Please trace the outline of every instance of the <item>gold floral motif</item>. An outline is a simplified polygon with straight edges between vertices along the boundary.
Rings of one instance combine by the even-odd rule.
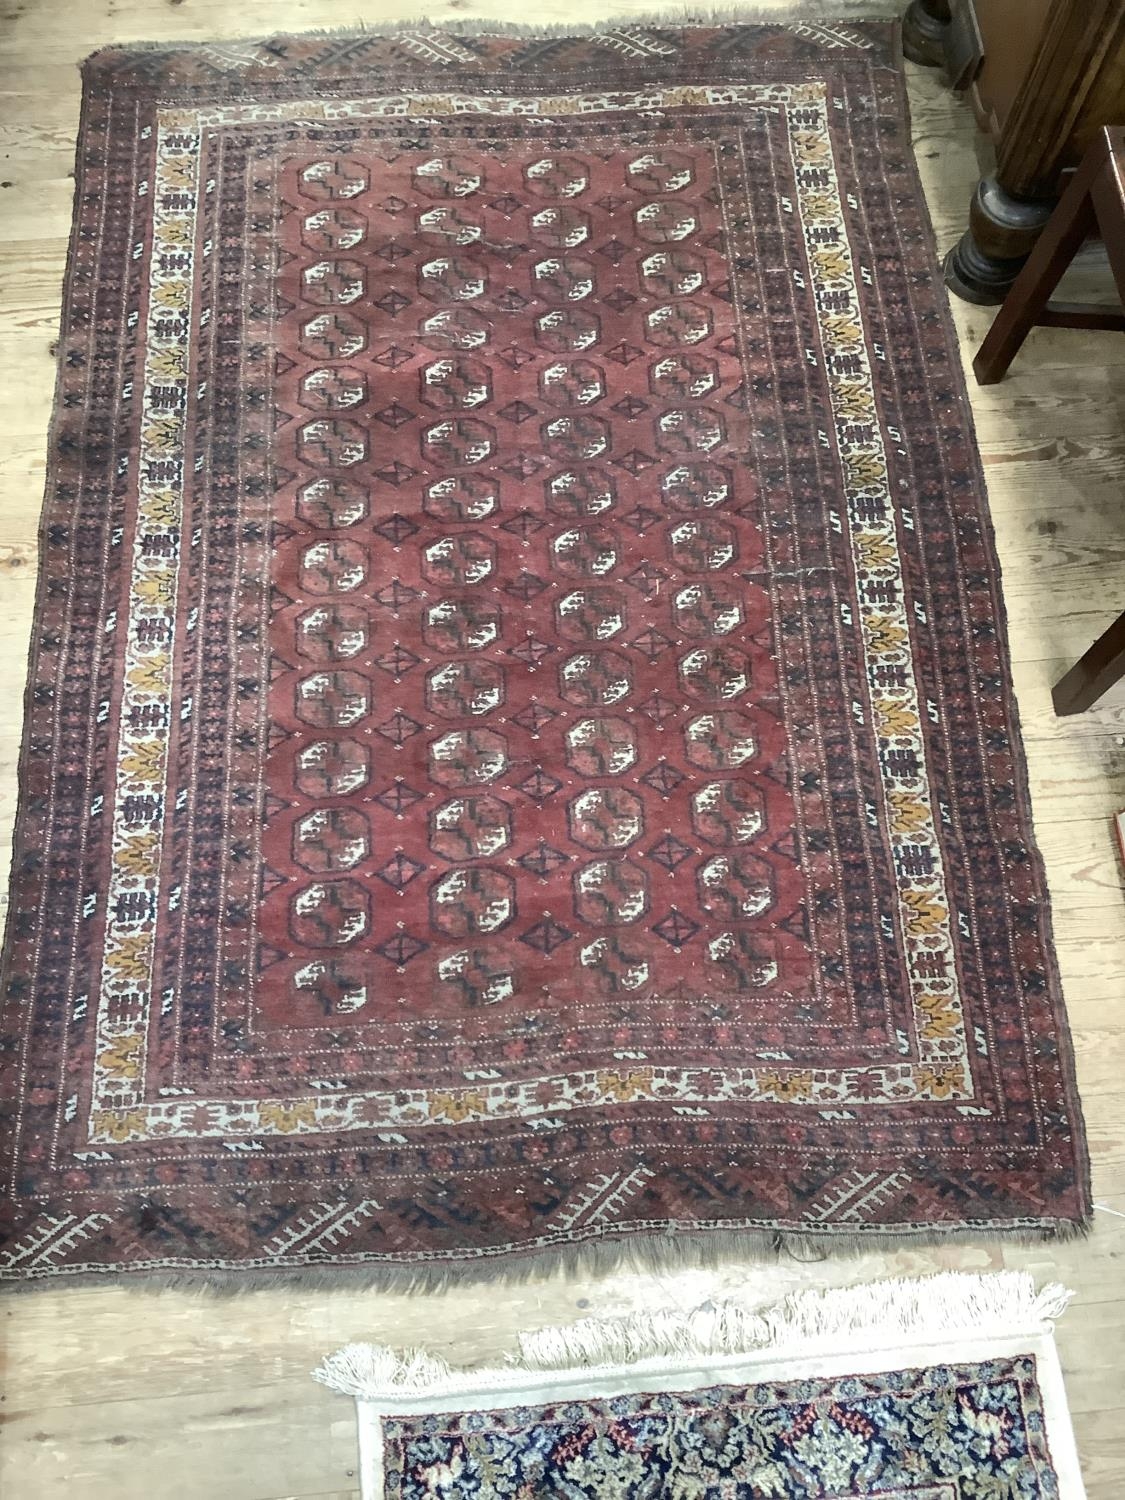
[[[913,836],[928,825],[932,815],[928,802],[917,794],[899,789],[891,792],[889,798],[892,833]]]
[[[132,1079],[139,1077],[141,1061],[140,1056],[142,1038],[138,1032],[114,1037],[97,1053],[97,1064],[105,1075],[113,1080]]]
[[[765,1073],[760,1076],[758,1082],[759,1089],[762,1094],[776,1098],[782,1102],[793,1102],[808,1099],[813,1093],[813,1075],[811,1071],[799,1071],[790,1073]]]
[[[962,1023],[960,1014],[951,995],[923,994],[916,998],[915,1004],[923,1019],[920,1031],[921,1036],[926,1039],[946,1038],[955,1035]]]
[[[280,1134],[290,1134],[303,1129],[312,1130],[316,1125],[316,1111],[312,1100],[297,1100],[295,1101],[268,1101],[261,1104],[257,1115],[263,1127],[275,1131]]]
[[[895,700],[884,698],[875,698],[873,704],[881,735],[886,737],[905,736],[913,734],[919,727],[917,713]]]
[[[151,961],[151,934],[127,934],[116,938],[106,951],[105,964],[112,977],[120,981],[140,981],[147,977]]]
[[[489,1113],[486,1098],[478,1091],[445,1092],[440,1090],[432,1095],[429,1102],[431,1119],[445,1118],[454,1123],[459,1123],[474,1115],[485,1115]]]
[[[635,1098],[649,1096],[652,1091],[651,1079],[644,1072],[632,1071],[626,1074],[615,1070],[606,1070],[597,1074],[597,1085],[601,1094],[612,1098],[619,1102],[626,1102]]]
[[[125,778],[132,783],[152,784],[158,781],[162,773],[165,745],[161,740],[135,740],[121,759],[121,770]]]
[[[901,898],[907,911],[906,920],[907,931],[915,936],[928,936],[939,931],[948,918],[948,911],[945,905],[924,891],[909,888],[901,891]]]
[[[129,834],[114,852],[114,863],[123,870],[133,875],[152,876],[157,872],[160,847],[158,837],[153,831]]]
[[[119,1143],[132,1139],[143,1139],[148,1133],[145,1111],[141,1110],[95,1110],[91,1118],[92,1137],[96,1140],[107,1140]]]

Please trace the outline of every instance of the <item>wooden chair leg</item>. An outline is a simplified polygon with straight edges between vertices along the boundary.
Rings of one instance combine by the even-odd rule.
[[[1111,158],[1106,167],[1096,178],[1091,191],[1091,198],[1111,269],[1122,303],[1125,304],[1125,158],[1117,155]]]
[[[1104,134],[1093,144],[1073,178],[1001,306],[992,325],[972,364],[978,383],[986,386],[1002,379],[1031,328],[1036,323],[1059,279],[1090,232],[1096,227],[1091,188],[1096,177],[1105,167],[1108,149]]]
[[[1081,712],[1090,707],[1111,687],[1125,676],[1125,612],[1123,612],[1054,687],[1052,695],[1056,713],[1061,716]]]

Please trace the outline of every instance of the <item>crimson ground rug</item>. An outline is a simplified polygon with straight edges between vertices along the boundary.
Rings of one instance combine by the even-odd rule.
[[[569,38],[416,31],[102,53],[87,62],[5,979],[6,1275],[359,1264],[392,1277],[505,1265],[519,1252],[646,1242],[671,1250],[702,1230],[828,1238],[979,1230],[1070,1233],[1088,1213],[1084,1149],[1008,675],[997,571],[967,404],[909,143],[894,29],[880,24],[629,28]]]

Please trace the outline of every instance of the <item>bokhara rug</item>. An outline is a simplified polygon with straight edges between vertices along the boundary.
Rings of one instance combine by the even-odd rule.
[[[760,1313],[733,1302],[684,1312],[661,1309],[621,1320],[594,1320],[524,1335],[519,1354],[500,1368],[456,1370],[439,1357],[350,1344],[322,1364],[314,1378],[357,1399],[362,1500],[416,1500],[439,1495],[501,1500],[557,1494],[575,1500],[633,1496],[678,1500],[767,1497],[797,1500],[1085,1500],[1051,1321],[1065,1309],[1069,1294],[1055,1285],[1037,1295],[1029,1277],[1006,1273],[983,1277],[948,1274],[923,1280],[800,1294]]]
[[[1088,1212],[1083,1145],[1006,665],[997,571],[964,391],[909,146],[893,29],[845,24],[681,30],[636,28],[568,39],[416,32],[97,54],[86,66],[73,247],[66,290],[6,983],[6,1275],[346,1264],[437,1275],[529,1251],[709,1229],[838,1236],[991,1229],[1063,1234]]]

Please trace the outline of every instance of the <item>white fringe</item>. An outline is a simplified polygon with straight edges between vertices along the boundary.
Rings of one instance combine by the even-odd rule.
[[[313,1377],[330,1388],[361,1400],[454,1394],[460,1390],[510,1386],[519,1373],[581,1371],[596,1377],[615,1368],[650,1360],[776,1353],[787,1358],[877,1349],[890,1345],[940,1342],[963,1337],[1018,1337],[1049,1333],[1073,1294],[1057,1283],[1038,1290],[1028,1272],[1005,1272],[982,1275],[948,1272],[930,1277],[795,1293],[767,1310],[755,1310],[731,1301],[701,1307],[689,1313],[663,1309],[612,1319],[590,1319],[521,1335],[518,1352],[506,1366],[463,1369],[451,1367],[445,1359],[414,1349],[401,1351],[363,1343],[349,1344],[323,1361]]]

